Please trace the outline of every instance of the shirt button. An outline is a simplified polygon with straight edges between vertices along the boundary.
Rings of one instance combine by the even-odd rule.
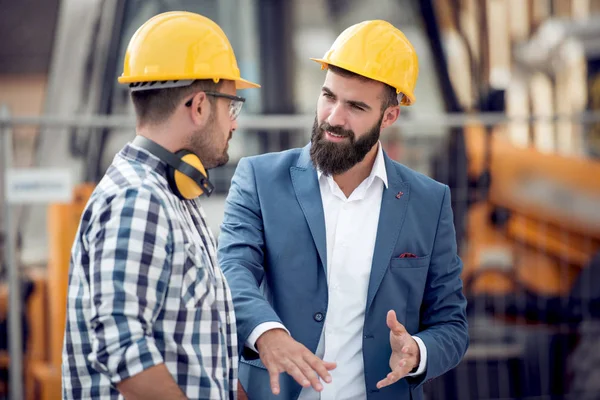
[[[322,322],[324,318],[324,317],[323,313],[319,312],[316,312],[313,317],[315,321],[320,322]]]

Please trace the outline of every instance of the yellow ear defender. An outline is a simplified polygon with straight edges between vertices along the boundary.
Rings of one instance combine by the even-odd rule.
[[[167,164],[167,178],[170,188],[179,198],[187,200],[196,198],[204,194],[209,197],[215,189],[209,180],[207,172],[198,157],[193,153],[187,150],[183,150],[173,153],[156,143],[147,138],[137,135],[132,144],[148,151]]]

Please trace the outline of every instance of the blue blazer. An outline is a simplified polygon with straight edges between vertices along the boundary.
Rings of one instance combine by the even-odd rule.
[[[392,160],[384,153],[389,188],[384,189],[368,291],[363,333],[363,354],[367,399],[421,399],[423,383],[444,373],[457,365],[465,354],[468,344],[466,301],[463,295],[461,278],[462,264],[457,252],[449,188]],[[241,353],[239,379],[251,400],[297,399],[302,387],[285,373],[280,375],[281,394],[275,397],[271,392],[268,372],[256,353],[243,346],[249,335],[259,324],[270,321],[281,322],[295,339],[314,353],[317,348],[327,310],[328,292],[326,277],[326,236],[324,215],[316,170],[311,162],[308,145],[304,148],[241,159],[237,167],[227,199],[219,243],[218,258],[233,295]],[[418,377],[402,379],[393,385],[377,390],[376,383],[388,375],[391,351],[386,316],[390,309],[395,310],[398,319],[410,334],[420,336],[427,348],[427,371]],[[401,253],[414,253],[417,258],[399,258]]]

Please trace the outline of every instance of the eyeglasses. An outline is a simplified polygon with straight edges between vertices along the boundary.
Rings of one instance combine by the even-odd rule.
[[[230,100],[229,109],[229,116],[232,121],[236,120],[239,115],[243,105],[246,99],[243,97],[231,95],[219,92],[205,91],[204,93],[210,96],[224,98]],[[184,103],[186,107],[191,107],[193,98]]]

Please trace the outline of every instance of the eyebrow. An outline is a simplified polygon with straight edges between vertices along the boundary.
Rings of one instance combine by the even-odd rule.
[[[370,110],[373,108],[372,107],[361,101],[351,100],[346,100],[345,102],[350,105],[352,106],[356,106],[362,108],[366,110]],[[323,85],[322,90],[322,91],[331,96],[334,98],[338,98],[337,97],[330,89]]]

